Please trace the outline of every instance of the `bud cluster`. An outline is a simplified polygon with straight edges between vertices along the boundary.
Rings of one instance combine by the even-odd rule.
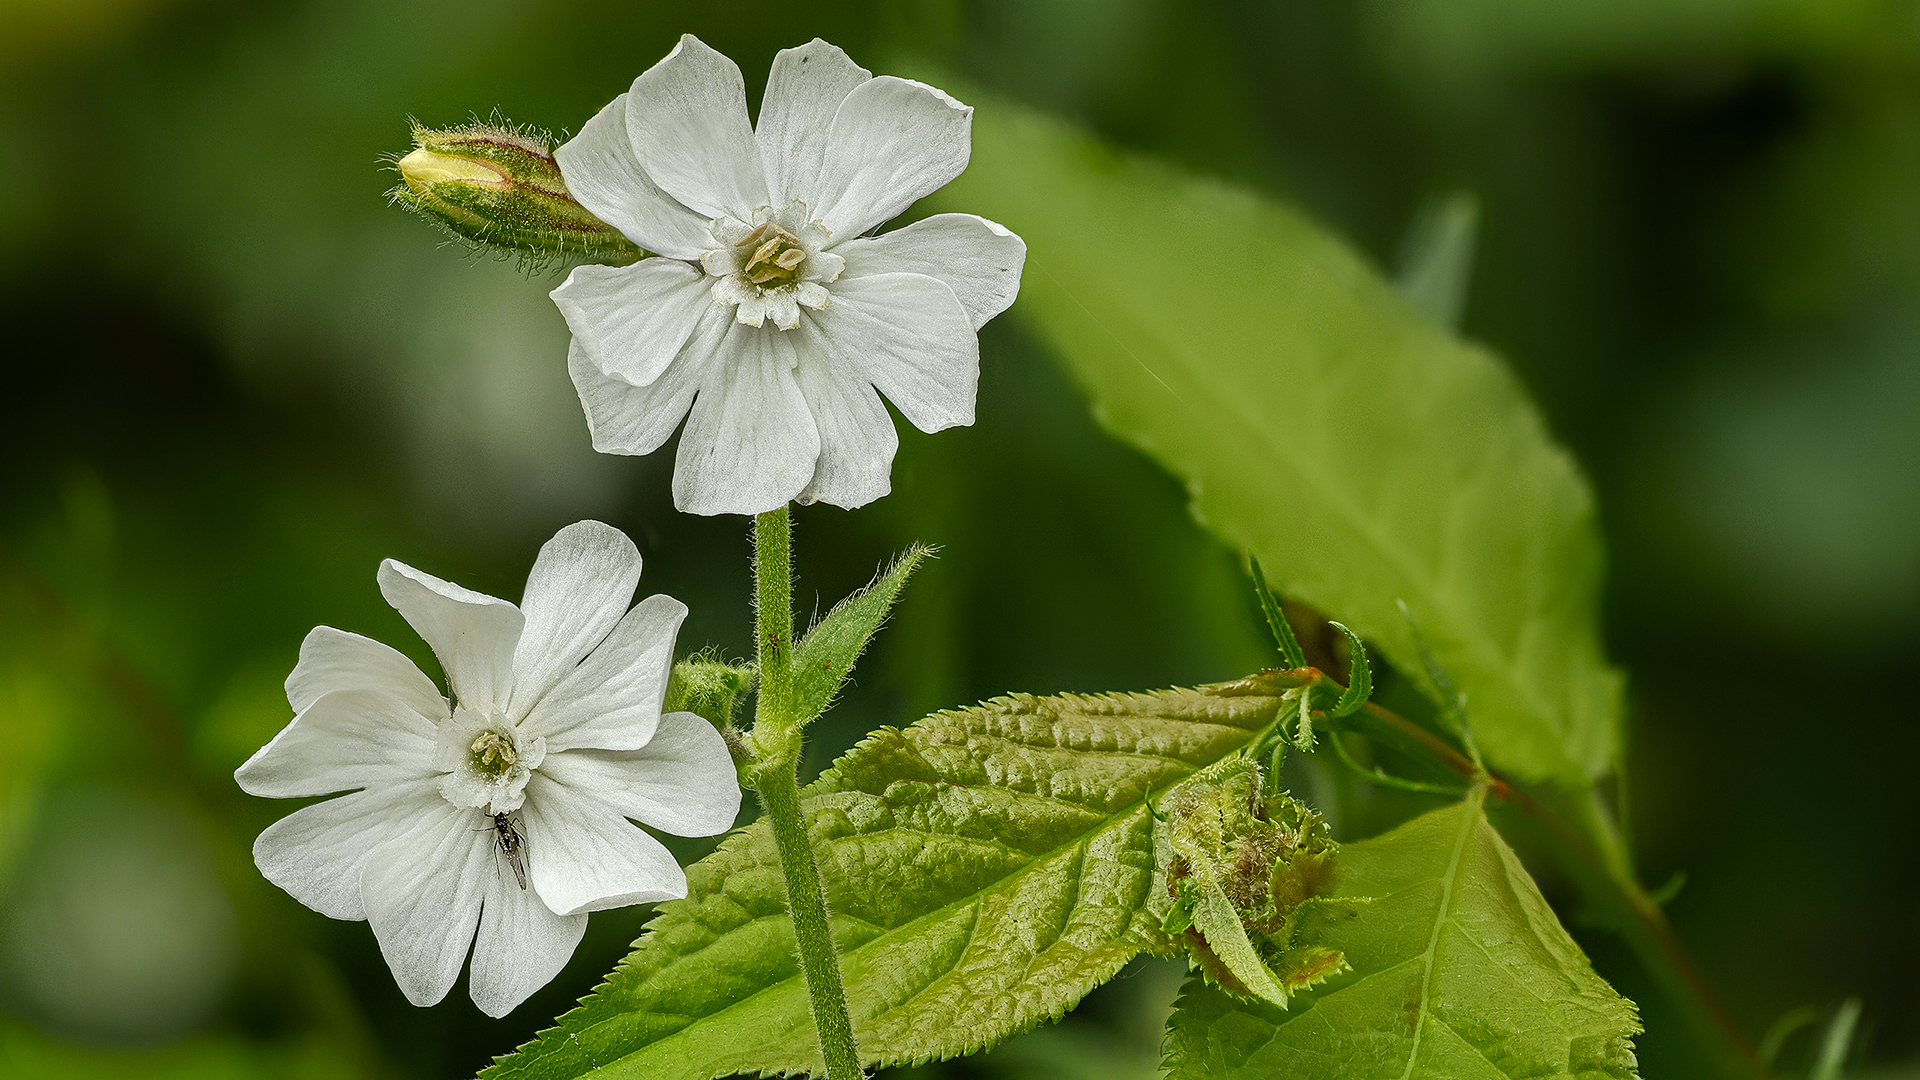
[[[1364,901],[1326,897],[1332,887],[1338,848],[1320,815],[1284,793],[1263,796],[1259,766],[1244,759],[1230,759],[1200,775],[1172,795],[1163,809],[1168,888],[1173,903],[1163,924],[1165,933],[1182,935],[1196,965],[1222,990],[1286,1007],[1288,997],[1346,968],[1344,954],[1315,942],[1331,924],[1351,917]]]
[[[538,261],[579,259],[622,265],[647,255],[615,229],[583,208],[569,191],[544,134],[520,127],[476,123],[452,129],[413,128],[414,149],[394,162],[404,182],[388,193],[391,200],[432,220],[460,239]]]

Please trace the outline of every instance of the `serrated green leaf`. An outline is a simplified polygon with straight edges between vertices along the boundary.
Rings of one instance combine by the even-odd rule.
[[[928,717],[903,730],[881,729],[803,791],[803,805],[816,839],[859,1048],[870,1065],[916,1062],[968,1053],[1061,1014],[1143,949],[1172,951],[1159,928],[1170,906],[1165,874],[1156,871],[1150,804],[1197,771],[1245,746],[1275,719],[1279,698],[1174,690],[1102,697],[1012,697]],[[518,1053],[483,1074],[493,1080],[567,1080],[590,1073],[601,1080],[706,1080],[739,1072],[803,1072],[820,1066],[772,838],[763,821],[732,835],[716,853],[688,868],[689,897],[665,905],[635,949],[595,993]]]
[[[1210,960],[1218,963],[1220,969],[1212,969],[1217,981],[1237,983],[1246,993],[1284,1009],[1289,996],[1259,955],[1231,901],[1217,883],[1201,890],[1192,909],[1192,928],[1200,934],[1210,955],[1199,954],[1204,966]]]
[[[806,723],[825,713],[874,633],[878,630],[908,577],[931,552],[927,546],[915,544],[866,587],[842,600],[802,638],[793,651],[796,721]]]
[[[1305,654],[1266,580],[1257,558],[1253,558],[1249,563],[1260,607],[1287,668],[1296,669],[1306,666]]]
[[[1477,791],[1466,802],[1434,811],[1373,840],[1343,845],[1339,860],[1339,895],[1372,898],[1350,921],[1327,932],[1326,944],[1343,952],[1352,969],[1296,1000],[1288,1012],[1234,999],[1199,980],[1190,980],[1169,1026],[1169,1080],[1357,1080],[1377,1078],[1448,1080],[1628,1080],[1638,1075],[1631,1039],[1640,1029],[1635,1007],[1601,980],[1560,924],[1511,850],[1487,821]]]
[[[1238,189],[1116,154],[1073,130],[1008,103],[976,101],[973,165],[933,199],[940,208],[985,214],[1024,236],[1030,257],[1016,313],[1059,351],[1108,429],[1156,458],[1189,485],[1196,515],[1232,547],[1252,552],[1284,591],[1340,617],[1405,672],[1421,671],[1413,636],[1392,603],[1403,596],[1418,614],[1435,650],[1472,701],[1476,736],[1495,766],[1529,780],[1552,778],[1577,788],[1606,770],[1616,753],[1622,686],[1599,645],[1598,600],[1602,558],[1590,489],[1511,373],[1487,351],[1450,335],[1418,313],[1356,252],[1290,210]]]
[[[1349,683],[1335,707],[1333,714],[1337,718],[1351,715],[1365,705],[1372,693],[1371,672],[1364,646],[1358,636],[1348,626],[1336,621],[1328,622],[1347,639],[1349,650]]]

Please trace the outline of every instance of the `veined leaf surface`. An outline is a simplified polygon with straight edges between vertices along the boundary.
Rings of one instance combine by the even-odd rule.
[[[932,200],[939,208],[983,213],[1024,236],[1030,254],[1016,313],[1053,345],[1090,396],[1098,419],[1187,482],[1196,516],[1226,541],[1257,556],[1278,587],[1352,626],[1405,672],[1422,672],[1413,634],[1394,603],[1403,598],[1470,704],[1476,739],[1494,765],[1526,779],[1554,779],[1577,789],[1609,767],[1616,751],[1622,685],[1599,646],[1597,605],[1602,557],[1589,488],[1510,372],[1488,353],[1426,320],[1350,248],[1292,211],[1246,192],[1116,154],[1068,128],[1002,101],[975,115],[973,166]]]
[[[1193,689],[1109,696],[1010,697],[875,733],[803,791],[803,806],[815,835],[859,1046],[869,1065],[947,1058],[986,1046],[1064,1012],[1143,949],[1168,946],[1158,927],[1169,901],[1154,862],[1152,803],[1200,768],[1241,748],[1276,716],[1279,698],[1218,696]],[[689,897],[667,905],[608,981],[551,1029],[483,1074],[489,1078],[699,1080],[741,1072],[797,1073],[821,1066],[772,837],[763,820],[731,836],[717,852],[688,869]]]
[[[1436,810],[1373,840],[1342,845],[1338,894],[1373,898],[1351,922],[1329,933],[1327,944],[1344,952],[1352,969],[1296,1000],[1290,1012],[1234,999],[1198,979],[1190,980],[1171,1021],[1168,1048],[1169,1080],[1551,1080],[1630,1080],[1638,1075],[1631,1039],[1640,1029],[1635,1007],[1603,982],[1557,920],[1518,860],[1484,817],[1478,791],[1464,803]]]

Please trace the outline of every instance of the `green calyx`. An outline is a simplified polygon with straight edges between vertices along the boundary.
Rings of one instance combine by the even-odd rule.
[[[629,263],[648,254],[581,206],[570,193],[544,133],[514,126],[476,123],[456,128],[437,130],[413,126],[414,149],[394,162],[404,181],[388,193],[391,200],[431,220],[459,238],[481,246],[514,253],[533,262],[576,259],[617,264]]]
[[[709,648],[676,663],[672,669],[663,710],[667,712],[685,711],[697,714],[724,732],[733,729],[733,718],[738,698],[752,686],[756,672],[751,664],[733,663],[722,660],[717,649]]]
[[[742,770],[742,781],[751,784],[751,770],[757,758],[733,720],[738,699],[753,686],[757,672],[752,664],[725,662],[717,649],[711,647],[673,664],[662,712],[691,712],[707,720],[722,734],[738,767]]]

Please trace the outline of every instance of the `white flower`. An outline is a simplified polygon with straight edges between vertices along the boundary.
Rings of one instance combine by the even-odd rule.
[[[304,808],[264,830],[253,849],[263,875],[312,909],[338,919],[368,920],[401,990],[416,1005],[431,1005],[446,996],[474,940],[470,993],[488,1015],[503,1016],[559,972],[583,935],[589,911],[685,896],[685,875],[667,849],[628,818],[680,835],[711,835],[731,828],[741,800],[735,770],[722,738],[708,722],[690,713],[660,714],[676,634],[687,608],[658,594],[627,610],[640,575],[641,556],[623,532],[587,520],[562,529],[539,553],[519,607],[387,560],[378,573],[382,593],[431,647],[448,677],[452,705],[410,660],[382,643],[325,626],[310,632],[286,687],[296,718],[235,773],[250,794],[285,798],[351,792]]]
[[[742,76],[733,62],[690,35],[555,152],[569,189],[584,206],[656,256],[625,267],[581,266],[552,294],[574,335],[568,364],[585,409],[596,450],[641,455],[661,447],[691,409],[675,463],[674,496],[679,509],[701,514],[766,512],[795,499],[857,508],[887,493],[898,436],[879,393],[926,433],[972,423],[979,368],[977,329],[1014,300],[1026,254],[1020,238],[991,221],[965,214],[940,214],[882,236],[863,236],[957,176],[969,161],[971,109],[930,85],[866,72],[836,47],[818,40],[777,54],[757,125],[749,123]]]

